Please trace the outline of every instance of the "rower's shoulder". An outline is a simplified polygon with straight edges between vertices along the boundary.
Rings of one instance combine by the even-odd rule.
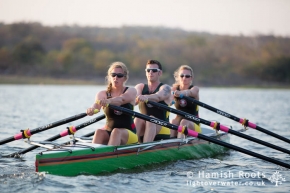
[[[97,93],[96,94],[96,98],[101,99],[102,98],[106,98],[107,96],[107,90],[102,90]]]
[[[198,86],[194,86],[189,90],[194,90],[199,91],[199,87]]]
[[[140,83],[136,85],[135,86],[134,88],[138,90],[139,89],[143,89],[143,88],[145,84],[144,83]]]
[[[171,88],[172,89],[170,85],[166,84],[163,84],[160,88],[159,90],[167,90],[165,91],[170,90],[171,92]]]
[[[128,87],[127,90],[129,92],[136,92],[137,89],[135,87],[131,86],[132,87]]]
[[[98,94],[106,94],[107,92],[107,90],[102,90],[97,93]]]

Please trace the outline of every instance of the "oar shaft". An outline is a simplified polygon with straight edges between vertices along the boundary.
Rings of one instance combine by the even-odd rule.
[[[195,116],[191,114],[178,110],[162,104],[156,102],[150,101],[147,102],[147,103],[152,105],[156,107],[157,108],[161,109],[165,110],[164,109],[175,114],[176,114],[180,115],[189,120],[193,121],[197,123],[200,123],[211,126],[211,122]]]
[[[227,117],[235,121],[239,122],[240,120],[241,119],[235,116],[225,112],[213,107],[206,104],[190,97],[183,96],[182,98],[187,99],[189,101],[207,109],[212,111],[225,117]]]
[[[216,144],[232,149],[243,153],[260,159],[276,164],[284,167],[290,169],[290,165],[286,163],[282,162],[278,160],[273,159],[263,155],[253,152],[243,148],[241,148],[237,146],[232,145],[216,139],[206,136],[207,135],[198,134],[198,136],[197,137],[204,140],[209,141]]]
[[[277,150],[285,153],[290,154],[290,151],[286,149],[280,147],[262,140],[249,136],[231,129],[230,128],[227,132],[232,134],[243,138],[257,143]]]
[[[219,145],[244,153],[261,159],[290,169],[290,165],[286,163],[270,158],[254,152],[235,146],[222,141],[220,141],[202,134],[200,134],[192,130],[186,130],[188,131],[188,135],[202,139]],[[109,108],[111,108],[115,110],[120,111],[128,115],[140,118],[153,123],[181,132],[184,128],[181,126],[177,126],[165,121],[139,113],[136,112],[125,108],[113,105],[109,105]]]
[[[223,111],[208,105],[202,102],[197,100],[190,97],[184,96],[181,97],[189,101],[214,112],[228,118],[240,123],[244,125],[244,124],[246,120],[242,118],[239,118],[235,116]],[[253,129],[255,129],[259,131],[269,135],[276,138],[284,141],[288,143],[290,143],[290,139],[289,139],[277,134],[265,129],[260,126],[256,125],[256,124],[249,121],[248,120],[248,124],[245,126],[248,126]]]
[[[32,135],[36,133],[44,131],[61,125],[77,120],[86,116],[88,115],[85,113],[80,113],[82,114],[75,115],[58,121],[51,123],[47,125],[36,128],[32,130],[26,130],[23,132],[18,133],[11,137],[4,139],[0,141],[0,145],[11,142],[15,140],[17,140],[22,139],[27,137],[24,134],[24,133],[30,137]]]
[[[11,142],[15,140],[13,136],[11,137],[10,137],[0,141],[0,145]]]
[[[83,137],[90,137],[94,135],[95,133],[95,131],[94,131],[92,132],[91,132],[87,134],[82,136]]]
[[[274,137],[281,140],[286,142],[289,143],[290,143],[290,139],[289,139],[277,134],[263,128],[257,125],[256,124],[256,128],[255,129],[259,131]]]
[[[197,117],[188,113],[175,109],[172,108],[168,106],[158,103],[152,101],[148,101],[148,103],[156,107],[156,108],[165,109],[176,114],[185,118],[186,119],[193,121],[199,121],[199,122],[214,128],[215,123]],[[277,150],[286,153],[290,154],[290,151],[288,150],[272,144],[258,139],[244,134],[231,129],[223,125],[221,125],[219,124],[217,129],[219,129],[225,132],[231,133],[232,134],[243,138],[257,143]]]
[[[81,124],[75,127],[76,131],[77,131],[85,127],[101,120],[105,118],[105,115],[102,115],[95,118]],[[19,155],[24,154],[38,148],[40,146],[34,145],[30,147],[25,149],[9,155],[6,157],[12,157],[16,155]],[[61,133],[54,136],[43,141],[53,141],[63,137],[69,134],[68,129],[65,130],[61,132]],[[88,134],[86,134],[91,136],[92,133],[94,134],[94,132],[92,132]],[[82,137],[88,137],[86,135]]]

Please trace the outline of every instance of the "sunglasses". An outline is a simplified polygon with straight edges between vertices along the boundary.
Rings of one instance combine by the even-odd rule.
[[[161,70],[157,68],[148,68],[144,70],[148,73],[151,71],[154,73],[159,72]]]
[[[185,77],[186,78],[190,78],[191,76],[192,75],[180,74],[181,79],[182,78]]]
[[[113,77],[118,76],[116,77],[121,78],[125,76],[124,74],[120,73],[111,73],[112,78]]]

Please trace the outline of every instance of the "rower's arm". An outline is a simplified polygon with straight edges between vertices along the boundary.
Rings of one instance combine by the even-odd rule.
[[[189,91],[188,89],[186,94],[188,95],[186,96],[193,97],[197,100],[199,100],[199,88],[196,86],[192,87]]]
[[[160,87],[159,91],[154,94],[146,95],[148,100],[156,102],[162,101],[166,101],[164,102],[169,103],[171,99],[171,88],[170,86],[165,84]]]
[[[137,100],[138,96],[142,95],[142,91],[144,87],[144,84],[142,83],[138,84],[135,86],[136,92],[137,90],[137,95],[135,96],[137,96],[135,101],[135,105],[138,105],[139,101]]]
[[[118,106],[128,103],[132,103],[130,104],[135,105],[135,100],[137,93],[136,89],[132,87],[129,87],[126,91],[126,92],[117,97],[112,98],[108,99],[108,103],[114,105]]]
[[[96,94],[95,98],[95,102],[92,107],[92,108],[100,110],[102,107],[101,105],[97,103],[97,101],[106,99],[107,97],[106,91],[100,91],[100,92]]]
[[[106,93],[106,91],[101,91],[97,93],[95,97],[95,101],[92,106],[93,107],[88,108],[86,112],[88,115],[92,116],[95,112],[95,111],[97,108],[99,113],[102,106],[101,105],[96,103],[97,101],[106,99],[107,98]]]

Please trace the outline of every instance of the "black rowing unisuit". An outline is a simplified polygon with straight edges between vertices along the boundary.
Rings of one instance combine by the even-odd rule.
[[[104,113],[106,116],[106,130],[111,132],[114,128],[125,128],[130,130],[134,133],[136,134],[136,130],[135,125],[133,121],[133,117],[125,114],[120,111],[115,110],[108,107],[107,107],[105,108],[104,109]],[[133,110],[133,105],[129,103],[121,105],[121,107]],[[111,93],[108,93],[107,91],[107,98],[111,98]],[[129,88],[127,87],[126,87],[123,93]]]

